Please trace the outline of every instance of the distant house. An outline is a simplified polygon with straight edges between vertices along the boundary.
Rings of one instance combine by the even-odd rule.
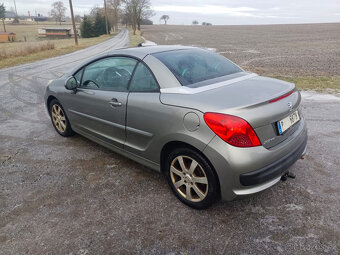
[[[10,11],[6,11],[5,14],[5,21],[9,22],[7,21],[13,21],[14,20],[16,16],[15,12]]]
[[[34,21],[36,22],[40,22],[47,21],[47,17],[40,16],[36,16],[35,18],[34,16]]]
[[[36,21],[34,19],[34,17],[28,16],[20,16],[19,19],[21,21],[32,22]]]
[[[22,15],[18,16],[14,13],[16,12],[8,11],[6,11],[5,14],[5,21],[8,22],[13,22],[15,19],[17,17],[19,21],[32,22],[34,22],[34,17]]]
[[[38,13],[37,16],[34,17],[34,21],[37,22],[47,21],[47,17],[45,17]]]
[[[0,42],[14,42],[16,39],[16,34],[11,32],[0,32]]]
[[[44,38],[68,38],[72,36],[71,32],[71,28],[52,27],[45,27],[47,28],[42,28],[38,29],[38,31],[39,37]]]

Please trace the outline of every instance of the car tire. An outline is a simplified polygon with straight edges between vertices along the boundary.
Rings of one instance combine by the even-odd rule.
[[[215,171],[206,159],[206,158],[196,151],[189,148],[178,148],[171,152],[166,159],[165,164],[165,172],[166,178],[172,190],[179,200],[190,207],[197,209],[204,209],[210,206],[217,200],[219,192],[219,183]]]
[[[66,137],[74,135],[74,131],[72,129],[69,121],[65,111],[62,106],[57,99],[54,99],[50,102],[49,107],[49,112],[53,126],[59,135]]]

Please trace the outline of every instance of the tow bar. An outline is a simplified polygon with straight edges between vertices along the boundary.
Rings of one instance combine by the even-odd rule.
[[[296,178],[296,175],[295,174],[288,171],[289,172],[287,172],[283,175],[281,177],[281,181],[285,181],[289,178],[294,179]]]
[[[293,173],[288,171],[281,176],[281,181],[285,181],[289,178],[294,179],[296,178],[296,175]],[[306,155],[306,148],[300,157],[300,159],[305,159]]]

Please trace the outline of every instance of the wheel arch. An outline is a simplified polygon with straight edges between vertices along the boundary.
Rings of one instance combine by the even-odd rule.
[[[49,115],[50,113],[49,108],[50,106],[50,102],[51,104],[52,100],[56,99],[54,100],[58,100],[55,96],[52,95],[48,96],[48,97],[46,101],[46,105],[48,110]]]
[[[221,195],[220,182],[218,175],[213,165],[204,153],[200,150],[193,146],[185,142],[179,141],[171,141],[167,143],[162,147],[162,148],[160,156],[160,169],[161,173],[164,173],[165,169],[165,165],[166,157],[171,151],[177,148],[188,148],[193,150],[203,156],[213,170],[218,186],[218,193],[220,197]]]

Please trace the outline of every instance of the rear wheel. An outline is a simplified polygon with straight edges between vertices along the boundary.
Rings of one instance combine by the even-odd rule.
[[[165,173],[169,184],[172,190],[179,199],[188,206],[198,209],[203,209],[208,207],[218,198],[218,182],[214,171],[205,158],[199,153],[188,148],[179,148],[171,152],[167,158],[165,164]]]
[[[55,100],[52,100],[49,106],[49,110],[52,122],[53,125],[56,131],[61,135],[65,137],[70,136],[74,134],[73,129],[72,131],[71,126],[64,110],[58,100],[54,99]]]

